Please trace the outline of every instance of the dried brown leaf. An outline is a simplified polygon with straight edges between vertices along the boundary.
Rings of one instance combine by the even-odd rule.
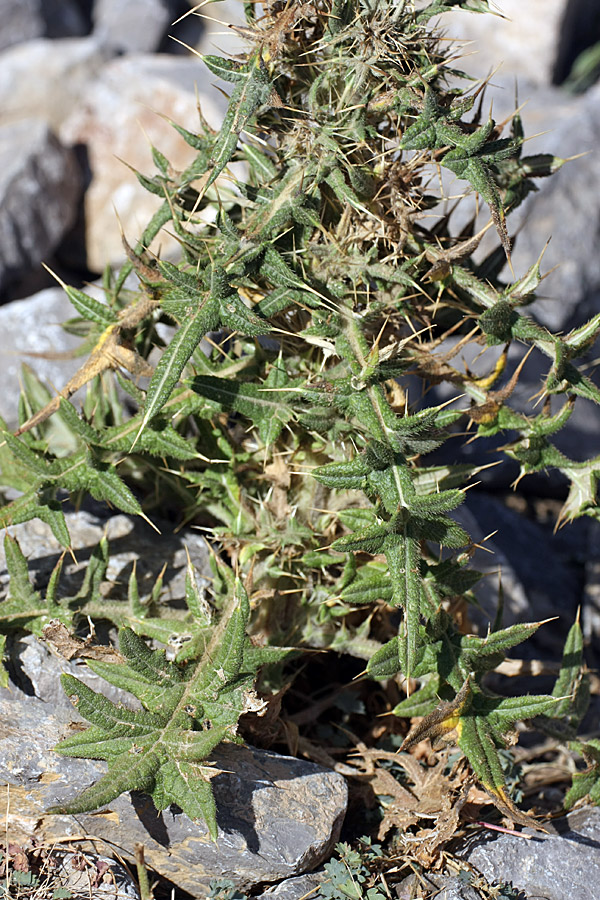
[[[92,643],[91,635],[82,640],[71,635],[65,625],[58,620],[54,619],[43,628],[43,639],[52,646],[60,656],[67,660],[71,660],[75,658],[84,658],[101,660],[107,662],[114,662],[121,663],[125,660],[118,650],[112,647]]]

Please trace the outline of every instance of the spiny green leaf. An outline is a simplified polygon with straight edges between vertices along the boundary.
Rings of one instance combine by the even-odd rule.
[[[9,576],[8,596],[0,602],[0,631],[4,632],[16,628],[23,628],[41,637],[45,625],[53,618],[57,618],[66,624],[70,624],[72,615],[55,602],[52,593],[44,600],[39,592],[33,589],[26,560],[16,539],[6,532],[4,539],[4,548],[6,564]]]
[[[160,411],[170,396],[192,354],[206,333],[216,326],[218,319],[217,304],[213,299],[206,298],[201,307],[192,312],[176,333],[157,365],[147,390],[144,416],[140,428],[141,432],[150,419]]]
[[[242,82],[249,78],[249,72],[239,63],[230,59],[204,54],[201,58],[211,72],[224,80],[231,82]]]
[[[383,679],[393,677],[397,674],[402,671],[402,663],[400,641],[400,637],[394,637],[373,654],[370,659],[367,666],[367,671],[370,676],[375,679]]]
[[[313,477],[326,486],[340,490],[359,490],[365,486],[367,476],[370,470],[366,461],[358,455],[354,460],[343,462],[334,462],[318,468],[313,471]]]
[[[275,178],[277,174],[277,167],[274,162],[268,154],[249,143],[244,143],[242,150],[253,171],[260,175],[262,181],[268,181]]]
[[[199,657],[184,664],[168,662],[163,651],[152,650],[129,628],[120,632],[120,647],[128,665],[95,661],[91,667],[113,684],[130,690],[142,701],[143,710],[135,711],[116,705],[70,675],[63,676],[64,687],[81,714],[92,723],[92,728],[67,737],[56,749],[61,753],[108,760],[109,773],[71,802],[50,811],[76,814],[104,805],[126,790],[143,790],[151,793],[159,810],[176,802],[192,818],[205,817],[211,836],[216,839],[215,805],[207,778],[208,770],[200,764],[224,738],[233,736],[237,720],[242,711],[244,691],[250,687],[256,670],[245,631],[249,613],[247,595],[238,580],[228,609],[214,628]]]
[[[96,323],[104,327],[108,327],[115,324],[118,320],[116,313],[111,309],[83,292],[67,285],[63,285],[69,299],[79,314],[85,319]]]
[[[259,426],[261,437],[268,444],[277,438],[283,427],[293,416],[293,411],[290,407],[290,400],[294,393],[284,390],[290,384],[285,372],[273,366],[272,372],[277,373],[265,380],[263,387],[250,383],[236,382],[212,376],[196,376],[191,382],[192,391],[209,400],[221,409],[238,412]],[[277,387],[278,381],[283,389]]]
[[[255,336],[267,334],[271,329],[271,325],[252,309],[245,305],[241,299],[236,293],[232,293],[220,302],[221,318],[223,323],[232,330],[248,336]]]
[[[55,489],[51,487],[42,487],[38,489],[33,489],[14,500],[0,510],[0,527],[3,528],[27,522],[37,518],[49,525],[56,539],[64,547],[68,547],[72,544],[61,505],[55,498]]]
[[[332,548],[341,552],[360,551],[366,552],[374,555],[383,551],[385,544],[385,540],[389,533],[390,528],[388,524],[376,524],[366,529],[362,532],[341,538],[333,542]]]
[[[438,678],[432,677],[417,691],[396,705],[392,712],[396,716],[409,718],[425,716],[432,712],[438,704],[439,700],[440,683]]]
[[[208,177],[204,186],[205,190],[214,182],[232,158],[241,131],[260,107],[267,102],[273,90],[266,67],[259,52],[248,62],[248,76],[234,88],[223,124],[214,144],[207,171]]]
[[[374,602],[380,600],[389,603],[392,601],[393,593],[393,586],[390,578],[379,574],[373,574],[358,577],[342,590],[341,595],[341,599],[346,603],[353,605],[360,605]]]
[[[395,606],[402,606],[404,613],[401,636],[404,644],[404,673],[407,678],[411,677],[416,660],[419,641],[419,626],[421,607],[421,580],[419,566],[420,553],[418,543],[406,535],[393,534],[386,537],[384,544],[384,551],[388,562],[393,589],[391,603]]]
[[[564,801],[564,809],[569,810],[580,800],[589,796],[590,802],[600,804],[600,740],[592,739],[585,742],[573,741],[569,743],[570,749],[583,756],[587,763],[587,769],[582,772],[574,772],[573,777],[573,784],[565,796]]]

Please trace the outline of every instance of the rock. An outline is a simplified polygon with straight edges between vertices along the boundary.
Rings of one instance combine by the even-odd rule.
[[[600,522],[595,520],[590,522],[585,557],[585,583],[582,608],[582,626],[587,645],[587,661],[590,666],[597,667],[600,662],[600,648],[597,640],[600,635]]]
[[[434,883],[438,889],[438,893],[435,894],[436,900],[478,900],[482,896],[476,890],[469,885],[464,883],[457,877],[452,877],[445,879],[436,879]]]
[[[33,635],[21,635],[13,633],[7,637],[7,651],[6,658],[12,684],[25,695],[43,701],[45,705],[65,726],[72,722],[85,722],[70,702],[63,689],[60,680],[60,675],[69,674],[79,679],[95,691],[102,693],[115,703],[121,703],[131,708],[141,708],[136,698],[111,684],[93,672],[82,659],[67,660],[46,642],[39,640]]]
[[[323,882],[327,877],[326,872],[323,870],[309,874],[287,879],[275,886],[271,887],[256,897],[256,900],[308,900],[311,898],[318,900],[318,894],[314,892]]]
[[[56,355],[68,353],[80,345],[80,339],[69,334],[60,327],[61,323],[74,316],[75,312],[62,288],[57,287],[44,290],[26,299],[13,301],[0,307],[0,380],[2,384],[0,395],[0,414],[10,428],[16,428],[18,424],[18,403],[21,367],[24,362],[32,367],[43,382],[60,389],[81,365],[81,359],[51,358]]]
[[[452,513],[477,544],[485,537],[496,532],[484,545],[487,551],[477,548],[472,561],[473,568],[488,575],[473,589],[489,621],[493,621],[498,603],[498,572],[501,574],[505,608],[503,622],[505,626],[520,622],[536,621],[559,616],[561,621],[542,627],[539,640],[545,658],[560,658],[566,633],[576,616],[577,608],[581,601],[581,590],[573,569],[559,551],[559,539],[549,530],[511,509],[491,495],[476,491],[469,491],[465,503]],[[518,655],[527,654],[527,647],[536,645],[533,637],[528,643],[519,647]],[[585,542],[587,522],[579,522],[580,530]]]
[[[46,36],[51,38],[73,36],[85,34],[88,30],[86,19],[78,3],[71,0],[16,0],[0,0],[0,19],[2,26],[0,33],[0,50],[42,36]]]
[[[569,4],[567,0],[528,0],[526,5],[519,0],[504,0],[490,7],[494,11],[499,11],[503,16],[479,15],[457,9],[439,18],[447,37],[463,42],[473,42],[466,45],[458,66],[478,78],[484,78],[494,71],[493,83],[497,81],[496,70],[500,65],[500,76],[507,75],[514,82],[515,76],[521,83],[525,81],[532,85],[547,85],[551,83],[560,40],[562,19]]]
[[[0,34],[0,50],[38,36],[43,33],[43,21],[39,13],[39,5],[38,0],[21,0],[17,3],[12,0],[0,0],[0,19],[2,23],[2,30]]]
[[[158,814],[148,796],[136,793],[122,795],[100,813],[50,817],[43,813],[50,805],[66,801],[106,771],[105,763],[59,756],[50,749],[69,732],[64,715],[47,704],[12,687],[0,690],[0,719],[4,724],[0,741],[0,782],[11,785],[10,792],[2,791],[3,804],[10,795],[10,807],[2,812],[11,832],[35,827],[38,840],[52,842],[56,837],[90,835],[108,841],[122,856],[132,859],[135,842],[143,843],[148,867],[194,897],[205,898],[207,885],[215,877],[232,879],[239,889],[296,875],[316,866],[329,855],[338,837],[347,802],[347,787],[342,777],[311,763],[252,748],[223,743],[211,757],[223,772],[212,780],[217,804],[219,832],[217,845],[211,841],[203,824],[196,824],[174,806]]]
[[[38,5],[42,14],[45,26],[43,36],[54,39],[77,37],[89,34],[91,23],[87,8],[90,4],[85,0],[82,4],[81,0],[38,0]]]
[[[526,828],[532,839],[528,840],[516,836],[503,834],[495,838],[479,837],[459,853],[490,882],[508,882],[528,896],[550,900],[597,900],[600,881],[600,808],[583,808],[554,823],[557,832],[547,837]]]
[[[535,261],[549,237],[553,238],[544,255],[543,272],[558,267],[540,286],[540,298],[530,308],[540,322],[555,331],[568,330],[600,310],[600,267],[594,235],[600,228],[600,214],[589,187],[600,179],[600,162],[595,151],[600,137],[600,84],[583,95],[565,102],[565,96],[557,89],[548,89],[534,96],[523,116],[527,134],[550,131],[527,145],[527,153],[551,152],[562,158],[585,154],[582,158],[572,160],[550,178],[539,183],[540,191],[530,197],[522,209],[516,211],[511,228],[513,232],[520,229],[512,261],[516,271],[523,271]]]
[[[553,75],[553,83],[562,84],[571,74],[571,68],[581,54],[600,40],[600,10],[596,4],[589,4],[588,0],[569,0],[566,5],[565,13],[561,23],[560,38]],[[580,89],[584,89],[588,79],[583,79],[583,83]]]
[[[177,42],[181,41],[189,47],[196,47],[205,29],[203,23],[216,27],[206,14],[215,16],[215,10],[204,7],[204,12],[197,16],[192,13],[187,0],[94,0],[94,34],[101,44],[113,53],[164,52],[171,54],[188,54],[188,49]],[[220,7],[227,4],[218,3],[217,16],[221,13]]]
[[[43,120],[31,119],[6,125],[0,128],[0,290],[38,264],[58,246],[61,239],[74,222],[82,186],[80,172],[72,152],[60,144]]]
[[[94,0],[94,34],[101,43],[116,53],[150,52],[157,51],[172,20],[168,2],[163,0],[113,0]]]
[[[82,102],[108,55],[94,37],[56,40],[39,39],[15,46],[3,52],[0,70],[0,106],[4,123],[35,117],[42,119],[56,132],[63,121]],[[30,89],[33,82],[35,90]]]
[[[481,472],[476,478],[489,490],[507,490],[519,476],[520,465],[498,449],[515,437],[512,433],[490,437],[479,437],[469,443],[463,436],[464,422],[460,422],[454,429],[458,436],[427,457],[427,465],[443,462],[462,462],[477,466],[500,463]],[[563,429],[550,436],[549,440],[569,459],[579,462],[596,457],[600,440],[600,421],[595,403],[578,397],[573,410]],[[537,402],[546,376],[552,365],[550,358],[534,349],[525,363],[516,386],[507,403],[512,408],[529,416],[535,416],[540,412]],[[480,346],[469,342],[449,363],[461,373],[466,367],[479,377],[492,373],[502,347],[487,348],[482,355]],[[567,477],[554,468],[544,472],[532,473],[519,482],[519,488],[522,493],[564,498],[568,484]],[[514,341],[509,350],[505,373],[493,389],[502,387],[513,374],[529,348]],[[426,402],[432,405],[444,403],[457,396],[457,387],[446,382],[432,387],[427,393]],[[409,397],[422,394],[422,382],[415,379],[408,382]],[[450,338],[443,342],[439,352],[451,352],[459,340]],[[564,405],[565,396],[552,397],[552,409],[556,412]],[[455,407],[466,409],[471,403],[466,395],[456,402]]]
[[[77,591],[90,555],[105,533],[110,544],[110,559],[107,571],[107,580],[112,586],[110,592],[111,599],[124,599],[131,567],[135,559],[137,577],[141,596],[149,593],[163,565],[167,563],[163,584],[164,601],[179,600],[185,596],[185,581],[187,562],[186,548],[198,573],[203,576],[208,568],[208,548],[203,537],[190,530],[173,535],[172,526],[162,523],[160,535],[141,520],[122,515],[113,515],[101,504],[97,504],[97,511],[66,512],[66,518],[77,562],[65,560],[61,581],[64,591]],[[42,589],[47,585],[50,574],[63,551],[46,524],[37,520],[10,527],[9,531],[18,541],[23,553],[28,560],[29,570],[36,589]],[[4,551],[0,543],[0,586],[7,584]],[[5,533],[0,529],[0,542]]]
[[[197,120],[196,84],[200,85],[201,109],[213,126],[220,127],[219,109],[224,107],[223,98],[217,99],[216,91],[209,98],[205,66],[198,59],[148,55],[130,55],[108,63],[86,93],[85,105],[76,108],[60,129],[61,140],[68,145],[83,144],[87,146],[91,181],[85,196],[87,263],[91,270],[101,272],[107,263],[116,264],[123,260],[124,253],[114,210],[129,241],[134,244],[162,200],[141,187],[134,174],[121,160],[143,173],[153,175],[155,171],[148,144],[148,140],[168,158],[175,169],[182,170],[196,155],[161,114],[193,131]],[[162,232],[152,249],[160,247],[163,255],[179,245]]]

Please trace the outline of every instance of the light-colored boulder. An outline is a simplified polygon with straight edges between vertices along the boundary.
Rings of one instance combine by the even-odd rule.
[[[95,37],[103,44],[120,53],[143,52],[152,52],[158,49],[171,21],[171,14],[167,0],[95,0],[93,13]]]
[[[439,18],[448,37],[456,39],[465,45],[458,65],[474,77],[483,78],[500,65],[500,75],[535,85],[546,85],[551,83],[561,32],[561,23],[567,4],[567,0],[497,0],[489,5],[500,16],[481,15],[456,9]]]
[[[150,175],[155,174],[149,144],[156,146],[178,171],[185,168],[194,157],[194,152],[164,117],[168,117],[192,132],[198,123],[196,89],[201,91],[201,109],[206,118],[216,127],[220,124],[217,94],[206,97],[208,86],[207,71],[199,59],[139,54],[120,58],[108,63],[86,94],[85,103],[76,108],[60,129],[61,139],[68,144],[86,144],[92,178],[85,197],[87,260],[90,269],[100,272],[107,263],[118,264],[124,257],[117,221],[117,216],[129,241],[135,242],[162,200],[142,187],[128,166]],[[175,246],[175,241],[161,233],[160,245],[163,255]]]
[[[65,358],[68,353],[80,345],[80,339],[68,333],[59,326],[76,313],[61,287],[43,290],[26,299],[16,300],[0,307],[0,382],[3,386],[0,395],[0,415],[11,429],[18,426],[18,400],[20,388],[21,368],[24,363],[29,365],[46,385],[61,389],[81,364],[82,360]]]
[[[3,123],[34,117],[43,118],[53,130],[57,130],[63,121],[82,102],[99,70],[107,59],[107,54],[94,38],[69,38],[52,40],[40,38],[11,47],[3,52],[0,68],[0,105]]]

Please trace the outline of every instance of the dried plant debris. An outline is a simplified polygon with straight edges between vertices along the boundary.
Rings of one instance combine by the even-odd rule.
[[[359,749],[361,763],[353,762],[357,769],[357,777],[367,782],[382,803],[383,813],[378,832],[378,839],[383,840],[394,829],[393,846],[409,854],[414,861],[426,869],[438,869],[444,861],[441,851],[461,827],[460,813],[469,796],[473,779],[465,760],[456,753],[450,762],[448,750],[438,755],[432,765],[425,765],[413,755],[363,747]],[[395,777],[399,769],[403,771],[403,777]]]
[[[139,896],[135,883],[121,864],[112,859],[83,851],[68,845],[57,845],[47,846],[33,838],[23,844],[9,841],[0,848],[0,896],[5,900],[73,900],[93,896],[117,900],[134,899]]]

